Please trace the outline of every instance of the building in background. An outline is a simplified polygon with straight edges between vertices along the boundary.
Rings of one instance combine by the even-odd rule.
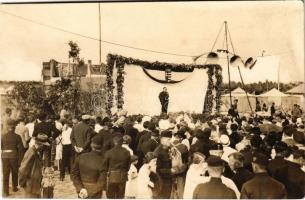
[[[65,78],[69,78],[75,81],[75,80],[79,81],[81,89],[86,91],[91,90],[93,85],[98,86],[105,84],[106,76],[105,72],[106,66],[105,64],[99,65],[93,65],[90,59],[87,64],[84,63],[80,65],[73,63],[62,63],[52,59],[48,62],[43,62],[42,75],[42,80],[44,85],[48,86],[54,84],[58,80]]]

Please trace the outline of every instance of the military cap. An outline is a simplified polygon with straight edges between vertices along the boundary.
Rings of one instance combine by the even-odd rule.
[[[161,137],[173,138],[172,137],[172,132],[168,130],[165,130],[161,132]]]
[[[208,166],[213,167],[217,167],[224,166],[224,162],[221,158],[217,156],[212,155],[208,157],[207,162]]]
[[[265,155],[261,153],[258,153],[253,156],[253,160],[252,162],[266,167],[267,165],[268,167],[269,160],[268,162],[268,157]]]

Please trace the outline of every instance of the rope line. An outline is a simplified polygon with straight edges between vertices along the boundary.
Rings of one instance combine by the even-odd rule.
[[[199,56],[197,55],[177,54],[177,53],[158,51],[144,48],[136,47],[132,46],[118,43],[99,39],[86,35],[71,31],[58,27],[39,22],[8,12],[1,10],[0,9],[0,13],[6,14],[32,23],[35,24],[46,27],[63,32],[75,35],[81,37],[109,44],[122,47],[138,50],[143,51],[156,53],[170,55],[184,57],[188,57],[192,58],[197,57],[201,57],[206,58],[207,53],[200,54]],[[280,52],[273,55],[268,55],[260,56],[262,55],[254,56],[252,57],[268,57],[278,55],[286,55],[290,54],[295,50],[288,50],[290,51]],[[211,51],[213,51],[214,48],[221,32],[223,28],[224,24],[223,24],[220,29],[216,38],[216,39],[213,44]],[[234,48],[233,46],[230,32],[228,31],[231,44],[234,54],[235,54]],[[227,59],[224,57],[218,57],[221,59]],[[247,57],[240,57],[243,58],[249,58]]]
[[[4,11],[0,10],[0,12],[26,21],[43,26],[53,29],[63,32],[79,36],[85,38],[97,41],[101,41],[101,42],[113,45],[127,48],[144,51],[162,54],[172,55],[176,56],[185,57],[195,57],[192,55],[180,54],[168,52],[159,51],[148,49],[137,47],[132,46],[118,43],[113,42],[104,40],[100,40],[96,38],[82,34],[71,31],[54,26],[39,22],[33,20],[20,16]]]

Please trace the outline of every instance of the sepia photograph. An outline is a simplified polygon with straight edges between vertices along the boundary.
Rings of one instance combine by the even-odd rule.
[[[188,1],[120,2],[110,1],[74,2],[20,1],[12,2],[0,0],[0,78],[1,168],[1,198],[14,199],[170,199],[305,199],[305,134],[304,29],[304,1]]]

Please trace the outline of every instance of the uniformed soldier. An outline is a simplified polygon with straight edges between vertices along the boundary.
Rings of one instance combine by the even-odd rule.
[[[172,163],[170,153],[170,147],[171,143],[172,133],[171,131],[166,130],[161,132],[161,136],[160,141],[161,145],[158,149],[157,156],[157,166],[156,171],[159,177],[160,184],[160,190],[158,195],[157,198],[162,199],[169,199],[171,195],[172,181],[172,174],[173,170],[172,167]]]
[[[114,133],[113,141],[114,147],[106,152],[104,158],[101,171],[102,175],[102,182],[103,184],[107,183],[107,188],[106,192],[107,198],[111,198],[120,199],[124,198],[126,182],[128,179],[128,172],[130,168],[131,162],[131,156],[128,150],[122,147],[123,139],[121,133]]]
[[[211,154],[207,160],[209,177],[210,176],[211,177],[209,182],[204,183],[197,185],[193,193],[193,199],[236,199],[237,197],[234,191],[225,185],[222,181],[221,177],[224,170],[224,162],[220,157],[212,155]]]
[[[282,199],[286,198],[287,195],[286,190],[284,185],[271,177],[267,174],[268,158],[265,154],[258,153],[253,156],[252,167],[253,167],[253,171],[255,174],[254,178],[243,184],[241,192],[241,198],[244,199]]]
[[[103,161],[102,150],[102,146],[100,141],[101,137],[94,137],[91,143],[91,147],[92,151],[88,153],[84,153],[80,155],[75,159],[75,163],[71,174],[71,178],[79,196],[81,198],[97,199],[102,197],[103,184],[101,180],[101,168]]]
[[[7,133],[3,134],[1,140],[2,157],[3,179],[3,196],[5,197],[9,196],[9,181],[10,173],[12,173],[12,178],[13,190],[14,192],[18,191],[18,171],[19,165],[21,160],[20,160],[24,150],[22,140],[20,136],[13,132],[16,124],[14,120],[8,120],[6,126]]]

